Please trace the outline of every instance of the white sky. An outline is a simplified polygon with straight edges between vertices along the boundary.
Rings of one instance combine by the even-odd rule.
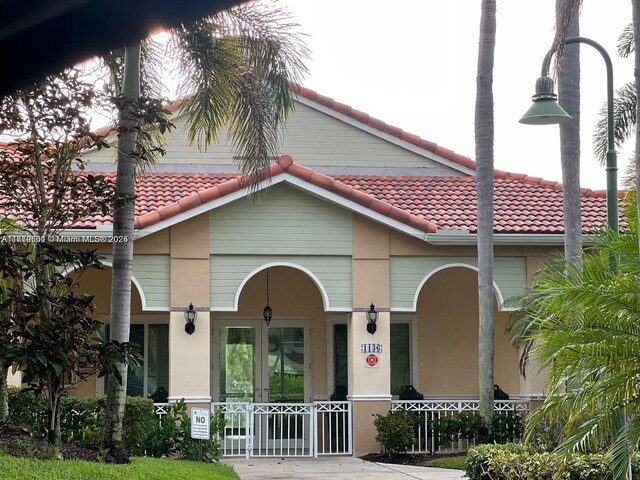
[[[396,126],[464,155],[474,157],[474,105],[480,10],[480,0],[281,0],[280,4],[289,8],[301,31],[309,35],[308,42],[313,58],[308,63],[310,72],[303,84],[308,87]],[[498,0],[496,53],[494,79],[495,123],[495,168],[561,181],[558,126],[522,126],[518,121],[529,106],[543,58],[552,41],[555,0]],[[606,72],[601,56],[591,47],[583,45],[581,49],[582,141],[581,179],[583,187],[604,189],[606,184],[605,170],[592,156],[591,139],[598,111],[606,100]],[[633,78],[633,58],[619,59],[616,48],[618,35],[631,19],[631,3],[627,0],[585,0],[581,18],[581,35],[592,39],[603,45],[613,59],[615,88]],[[633,147],[626,147],[619,154],[619,178],[623,175]]]

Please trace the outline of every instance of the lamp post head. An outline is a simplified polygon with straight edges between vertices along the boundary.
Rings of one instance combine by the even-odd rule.
[[[536,84],[536,91],[532,98],[534,103],[518,122],[531,125],[561,124],[566,122],[572,118],[557,102],[557,96],[554,92],[553,85],[553,79],[547,76],[542,76],[537,79]]]

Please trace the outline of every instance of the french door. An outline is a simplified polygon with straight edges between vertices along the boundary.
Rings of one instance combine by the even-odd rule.
[[[269,326],[261,319],[245,319],[241,320],[214,320],[213,337],[213,398],[221,402],[294,403],[310,401],[310,377],[308,353],[308,326],[306,320],[273,320]]]
[[[263,320],[246,319],[242,320],[224,320],[214,321],[213,336],[214,362],[212,380],[214,399],[227,405],[229,410],[237,413],[225,416],[227,422],[222,440],[225,451],[241,452],[250,449],[253,455],[272,455],[283,450],[310,451],[309,445],[310,437],[302,432],[310,432],[310,417],[290,413],[298,408],[281,404],[302,403],[310,399],[310,375],[308,353],[309,336],[307,322],[303,320],[273,320],[268,327]],[[253,423],[247,423],[250,418],[242,404],[257,403],[262,405],[253,407]]]

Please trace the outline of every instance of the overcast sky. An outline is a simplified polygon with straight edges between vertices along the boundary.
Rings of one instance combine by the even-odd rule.
[[[308,64],[310,72],[303,85],[410,132],[467,156],[474,157],[474,118],[475,84],[481,0],[281,0],[280,4],[288,7],[308,39],[313,58]],[[529,106],[543,58],[552,41],[555,0],[498,0],[496,53],[494,79],[495,119],[495,168],[560,181],[558,126],[522,126],[518,121]],[[591,152],[591,139],[598,111],[606,100],[606,72],[601,56],[592,48],[583,44],[581,50],[582,80],[582,187],[605,189],[605,168],[598,165]],[[614,61],[614,84],[618,86],[633,78],[633,59],[619,59],[616,48],[618,35],[631,19],[631,6],[628,0],[584,0],[581,22],[581,35],[602,43]],[[632,151],[632,146],[618,153],[621,177]]]

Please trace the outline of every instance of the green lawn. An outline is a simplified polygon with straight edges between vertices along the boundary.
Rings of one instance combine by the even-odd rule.
[[[42,480],[119,480],[170,480],[187,479],[210,480],[240,480],[232,467],[226,465],[163,459],[141,458],[133,458],[130,465],[111,465],[100,463],[76,461],[35,460],[24,458],[18,458],[0,454],[0,477],[15,480],[37,479]]]
[[[425,466],[428,467],[448,469],[455,469],[464,470],[466,456],[465,455],[461,456],[457,456],[445,457],[437,459],[431,460],[425,463]]]

